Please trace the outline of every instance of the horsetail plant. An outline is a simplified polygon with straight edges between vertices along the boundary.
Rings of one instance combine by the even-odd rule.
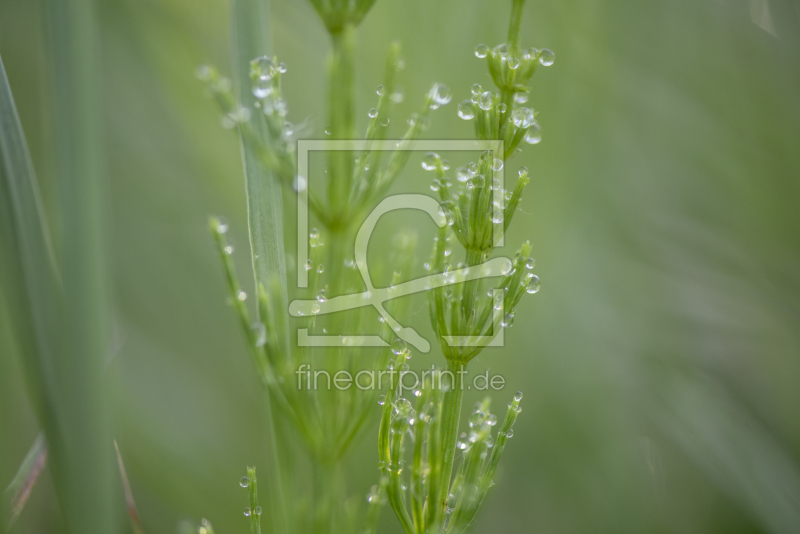
[[[498,419],[489,412],[489,398],[477,405],[469,420],[469,433],[458,434],[466,367],[500,331],[513,325],[516,305],[524,294],[539,291],[539,278],[531,272],[534,266],[530,243],[525,242],[486,299],[481,295],[480,280],[458,274],[482,267],[509,227],[529,178],[527,168],[521,168],[513,191],[505,191],[496,175],[517,151],[522,140],[535,145],[542,139],[534,110],[517,105],[526,103],[530,89],[527,85],[539,64],[552,65],[554,57],[552,51],[520,48],[519,37],[523,0],[514,0],[507,42],[492,48],[481,44],[476,47],[475,56],[486,59],[498,92],[485,91],[478,83],[471,88],[472,97],[460,104],[458,112],[461,119],[474,120],[477,139],[504,141],[501,158],[486,150],[477,161],[455,171],[455,182],[446,175],[450,167],[437,153],[426,154],[421,166],[435,174],[431,188],[438,193],[448,221],[435,240],[433,256],[425,268],[445,276],[449,284],[429,290],[431,324],[447,362],[447,382],[437,388],[420,390],[416,410],[407,399],[390,396],[384,406],[379,438],[382,474],[389,477],[388,500],[406,533],[460,533],[470,525],[492,482],[499,459],[520,410],[521,392],[509,404],[502,427],[494,439],[491,432]],[[404,442],[408,433],[414,444],[409,486],[404,481]],[[455,270],[450,264],[452,235],[465,250],[465,261]],[[452,475],[457,450],[463,452],[457,475]]]
[[[482,298],[481,281],[464,274],[487,260],[509,226],[529,179],[526,168],[521,169],[513,192],[502,191],[495,175],[518,150],[522,139],[534,144],[540,140],[535,111],[517,106],[527,100],[527,83],[538,65],[552,63],[552,52],[520,49],[518,42],[522,0],[514,0],[508,42],[491,50],[479,45],[475,55],[486,58],[499,92],[494,94],[474,85],[472,99],[459,105],[459,117],[474,120],[478,140],[504,140],[502,154],[483,153],[478,161],[456,172],[457,183],[447,177],[448,166],[435,152],[425,156],[422,167],[435,173],[434,185],[447,223],[436,238],[433,257],[426,268],[446,279],[445,286],[429,290],[432,325],[448,365],[425,380],[415,407],[402,397],[397,371],[406,370],[411,351],[383,319],[377,324],[369,308],[357,308],[346,315],[320,316],[320,304],[335,296],[356,292],[363,286],[356,263],[347,251],[361,221],[381,199],[408,162],[413,143],[430,124],[430,113],[451,101],[450,89],[434,83],[392,152],[373,147],[385,138],[393,101],[402,100],[394,81],[403,64],[397,43],[390,47],[376,105],[369,110],[364,149],[353,153],[332,149],[327,160],[327,192],[322,196],[308,189],[308,177],[298,175],[296,143],[301,128],[292,124],[281,82],[289,68],[271,54],[252,55],[245,70],[241,52],[264,40],[255,24],[243,14],[260,11],[258,0],[234,0],[239,88],[212,67],[200,67],[197,73],[223,114],[222,126],[239,131],[244,149],[253,260],[256,273],[255,315],[247,306],[248,298],[235,276],[232,246],[225,237],[229,224],[217,217],[209,221],[227,279],[229,297],[247,339],[256,373],[277,410],[274,417],[288,422],[309,453],[314,473],[313,515],[305,526],[316,532],[338,532],[361,523],[360,532],[375,533],[383,503],[389,502],[407,533],[460,532],[472,521],[492,482],[499,458],[520,408],[521,393],[512,400],[495,444],[491,434],[497,418],[489,413],[489,399],[478,405],[470,420],[470,433],[457,440],[465,367],[512,319],[521,295],[539,290],[528,242],[504,268],[487,301]],[[386,346],[355,348],[346,335],[320,349],[290,343],[286,307],[286,256],[271,242],[271,265],[261,268],[264,233],[281,233],[280,194],[272,197],[274,228],[264,225],[264,186],[258,190],[259,180],[305,195],[318,226],[309,232],[309,261],[294,268],[308,272],[308,289],[296,291],[310,303],[296,310],[308,333],[335,338],[328,332],[376,330]],[[354,55],[356,30],[375,0],[340,2],[310,0],[330,35],[328,139],[355,139]],[[379,434],[380,480],[371,490],[362,520],[345,519],[339,505],[343,482],[339,464],[372,415],[376,399],[383,405]],[[391,370],[384,396],[378,388],[312,389],[311,362],[326,371],[356,373],[366,360],[374,370]],[[417,238],[401,233],[385,273],[395,286],[409,270]],[[409,511],[403,470],[404,439],[409,433],[414,443]],[[457,271],[448,263],[453,235],[466,251],[466,260]],[[281,461],[275,456],[273,491],[282,503]],[[252,531],[260,525],[252,502],[247,513]],[[457,449],[465,451],[459,472],[452,476]],[[305,530],[300,519],[288,519],[289,529]],[[254,472],[248,474],[251,499],[255,494]],[[388,304],[394,314],[403,314],[401,306]],[[273,454],[282,452],[273,442]]]

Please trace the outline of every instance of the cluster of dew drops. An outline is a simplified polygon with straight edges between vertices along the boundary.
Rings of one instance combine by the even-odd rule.
[[[471,91],[472,95],[471,99],[465,100],[459,104],[458,111],[459,117],[465,120],[470,120],[474,118],[474,106],[478,106],[481,110],[489,111],[493,105],[492,92],[484,91],[480,84],[474,84]],[[528,129],[524,139],[528,144],[538,144],[541,140],[541,128],[534,118],[533,111],[527,108],[518,108],[512,114],[511,119],[516,126]],[[527,61],[537,57],[540,64],[544,66],[550,66],[554,64],[555,55],[551,50],[531,48],[522,52],[523,59]],[[508,45],[503,44],[496,48],[502,60],[507,63],[511,70],[517,69],[520,65],[519,59],[508,55]],[[484,44],[478,44],[475,49],[476,57],[483,59],[489,54],[490,48]],[[514,101],[519,104],[525,104],[528,99],[528,91],[522,91],[514,93]],[[500,103],[497,110],[501,113],[505,113],[506,107],[504,103]]]
[[[256,506],[252,511],[250,507],[245,507],[244,514],[246,517],[250,517],[251,515],[260,516],[262,513],[262,506]],[[247,476],[243,476],[239,482],[240,486],[244,488],[248,488],[250,484],[250,480]]]

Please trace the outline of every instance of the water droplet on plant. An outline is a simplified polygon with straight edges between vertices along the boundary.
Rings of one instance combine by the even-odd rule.
[[[385,404],[386,400],[386,396],[384,395],[380,395],[377,400],[378,404],[382,406]],[[382,467],[381,465],[380,467]]]
[[[482,44],[478,44],[475,49],[475,53],[476,57],[480,58],[484,58],[488,55],[489,49],[488,45]]]
[[[234,250],[234,246],[230,244],[228,244],[223,249],[226,254],[231,255],[233,254]]]
[[[554,54],[551,50],[547,49],[542,49],[539,58],[540,63],[544,66],[549,66],[553,64],[555,58]]]
[[[251,509],[248,507],[247,506],[244,510],[244,514],[246,517],[250,517],[251,515]]]
[[[505,434],[507,438],[512,438],[514,434],[513,428],[510,428]]]
[[[378,112],[376,108],[371,108],[368,112],[368,114],[369,118],[373,118],[377,117],[378,113]]]
[[[398,338],[393,341],[391,345],[391,349],[394,354],[398,355],[407,349],[407,343],[401,339]]]
[[[493,100],[493,96],[491,92],[485,91],[487,92],[482,93],[478,100],[478,106],[482,109],[486,111],[490,110],[492,106]]]
[[[293,184],[293,188],[296,192],[300,192],[304,191],[307,187],[307,181],[305,177],[298,175],[294,179]]]
[[[525,265],[528,270],[530,270],[534,268],[535,264],[535,259],[533,258],[528,258]]]
[[[323,264],[319,264],[317,268],[317,273],[321,273],[320,274],[324,272],[324,268],[325,269]]]
[[[524,92],[516,92],[514,95],[514,101],[517,103],[522,104],[527,102],[528,100],[528,93],[523,91]]]
[[[260,516],[262,513],[262,507],[257,505],[253,512],[256,515]]]
[[[241,487],[246,488],[248,487],[250,483],[250,479],[246,476],[243,476],[240,480],[239,482]]]
[[[474,116],[474,112],[473,105],[471,100],[465,100],[459,104],[458,110],[458,114],[461,119],[468,120],[472,119]]]
[[[380,121],[380,125],[384,127],[388,126],[390,119],[389,118],[385,118]],[[365,170],[368,170],[368,166],[367,169]]]
[[[504,163],[503,165],[503,160],[499,158],[494,158],[493,162],[492,163],[492,170],[496,172],[502,170]]]
[[[385,94],[385,89],[383,85],[379,85],[377,88],[376,93],[377,91],[377,95],[382,96]]]
[[[515,57],[510,57],[508,60],[508,65],[510,69],[514,70],[518,68],[520,64],[520,60]]]
[[[523,392],[519,391],[515,394],[514,399],[514,400],[518,402],[522,400],[523,396]]]
[[[507,108],[506,104],[501,102],[501,103],[498,104],[496,108],[498,112],[498,113],[503,114],[506,112]]]
[[[446,84],[436,83],[432,89],[430,95],[433,102],[431,106],[434,109],[449,103],[452,97],[449,87]]]
[[[437,168],[440,161],[439,155],[433,152],[428,152],[423,158],[421,165],[424,170],[431,171]]]
[[[260,56],[251,61],[250,66],[250,74],[252,79],[262,79],[265,81],[271,80],[275,74],[277,69],[274,60],[268,56]]]
[[[236,296],[239,301],[244,301],[247,299],[247,295],[245,291],[239,290]]]
[[[470,175],[473,175],[477,174],[479,167],[478,169],[478,164],[474,162],[470,162],[468,165],[467,169]]]
[[[541,129],[538,123],[534,123],[530,127],[526,133],[525,137],[525,141],[530,144],[538,144],[541,140]]]
[[[534,275],[527,286],[526,291],[529,294],[534,294],[538,292],[540,288],[540,282],[538,276]]]
[[[252,92],[255,97],[259,99],[263,99],[269,96],[273,91],[273,85],[270,79],[259,78],[254,81],[252,88]]]
[[[491,220],[494,224],[499,224],[503,222],[503,211],[498,209],[493,212]]]
[[[331,128],[330,126],[326,126],[324,130],[324,133],[327,135],[331,135],[332,133]]]
[[[495,426],[497,422],[497,418],[496,415],[492,414],[490,414],[487,419],[486,421],[489,426]]]
[[[494,53],[495,53],[501,56],[505,56],[508,55],[509,49],[508,44],[504,43],[503,43],[499,45],[497,45],[494,49]]]
[[[483,90],[481,85],[476,83],[472,85],[471,90],[472,95],[477,95],[475,96],[482,94]]]
[[[220,234],[226,234],[229,228],[229,225],[226,219],[222,217],[217,218],[216,232]]]

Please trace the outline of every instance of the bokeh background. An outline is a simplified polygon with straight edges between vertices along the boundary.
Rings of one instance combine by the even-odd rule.
[[[525,392],[524,409],[475,532],[620,533],[800,533],[800,4],[795,0],[528,0],[521,43],[555,50],[556,64],[538,70],[529,104],[539,110],[544,140],[508,164],[509,171],[526,164],[534,177],[506,241],[512,244],[531,239],[543,290],[522,302],[502,350],[486,350],[470,369],[504,374],[508,387],[493,396],[500,407],[518,390]],[[106,227],[113,285],[115,350],[107,366],[114,392],[115,429],[147,532],[175,532],[181,521],[209,517],[219,532],[245,532],[245,494],[237,485],[246,465],[268,465],[261,395],[233,314],[225,304],[225,287],[206,224],[208,214],[224,214],[231,223],[243,279],[248,279],[245,199],[237,138],[220,126],[218,113],[193,75],[196,65],[209,62],[230,73],[228,5],[222,0],[105,0],[98,2],[102,47],[102,109],[108,165]],[[365,126],[390,40],[401,40],[406,67],[399,77],[406,99],[396,107],[391,130],[396,135],[433,80],[452,87],[455,101],[435,114],[426,138],[472,138],[471,125],[458,119],[455,108],[475,82],[491,85],[485,66],[472,52],[477,43],[498,44],[505,38],[510,2],[503,0],[380,0],[358,32],[358,115]],[[42,0],[0,0],[0,46],[49,211],[54,209]],[[274,52],[290,66],[285,81],[293,123],[308,121],[307,138],[324,137],[327,37],[311,6],[301,0],[272,0]],[[39,432],[6,327],[0,324],[0,489],[4,488]],[[13,532],[60,532],[64,528],[50,477],[44,474]],[[348,459],[351,499],[363,499],[377,476],[376,420]],[[406,217],[381,222],[387,237],[396,223],[419,232],[418,269],[428,256],[432,225]],[[426,192],[430,177],[413,160],[394,190]],[[413,324],[426,325],[425,301],[415,301]],[[436,351],[413,359],[419,367],[442,361]],[[400,532],[387,508],[382,532]],[[370,252],[379,256],[392,242],[381,238]]]

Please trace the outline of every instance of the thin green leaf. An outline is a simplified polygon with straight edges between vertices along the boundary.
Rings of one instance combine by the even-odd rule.
[[[278,310],[288,310],[288,292],[285,261],[281,188],[277,179],[261,162],[257,148],[249,138],[241,136],[242,155],[246,184],[249,232],[256,288],[269,287],[272,292],[270,297]],[[270,53],[269,23],[269,10],[266,0],[233,0],[232,5],[232,27],[235,80],[239,100],[243,106],[253,107],[254,102],[249,75],[250,60]],[[269,396],[266,395],[266,408],[270,434],[272,454],[270,485],[275,505],[271,511],[274,522],[274,530],[280,534],[287,531],[286,512],[287,508],[283,492],[282,462],[278,458],[279,449],[276,423]],[[290,347],[288,329],[286,324],[276,335],[283,338],[283,347]],[[260,136],[262,143],[266,138],[263,122],[255,121],[256,135]],[[288,447],[282,447],[281,452],[289,454]]]
[[[144,534],[144,530],[141,521],[127,474],[121,455],[117,442],[114,439],[114,444],[118,466],[123,486],[127,510],[131,521],[133,530],[135,534]]]

